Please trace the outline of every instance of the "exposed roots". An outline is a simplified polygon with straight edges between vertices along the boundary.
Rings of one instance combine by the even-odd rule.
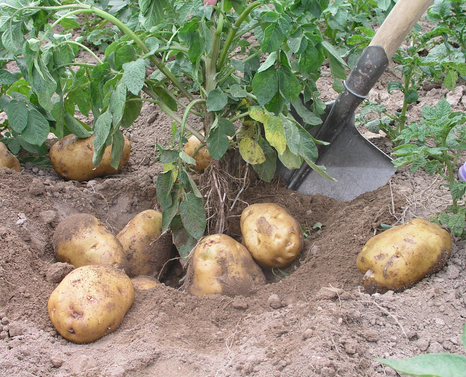
[[[240,199],[241,195],[248,187],[251,181],[251,170],[250,166],[240,159],[236,159],[235,151],[228,152],[218,164],[211,164],[200,178],[199,184],[199,188],[204,198],[205,207],[207,215],[207,234],[221,234],[225,232],[227,225],[227,219],[237,203]]]

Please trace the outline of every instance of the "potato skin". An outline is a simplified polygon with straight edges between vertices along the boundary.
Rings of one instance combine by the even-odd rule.
[[[247,249],[243,245],[227,235],[223,234],[216,234],[203,237],[193,251],[191,260],[188,265],[187,276],[185,284],[187,292],[193,295],[200,296],[216,294],[231,296],[241,295],[248,296],[259,286],[265,284],[265,277],[259,266],[255,263]]]
[[[364,284],[368,292],[384,292],[388,290],[401,291],[413,285],[427,275],[434,273],[442,269],[450,255],[452,246],[452,240],[450,234],[438,225],[423,219],[418,218],[392,228],[371,238],[365,245],[359,254],[357,260],[357,267],[361,273],[366,274],[370,269],[374,273],[364,277]]]
[[[158,275],[171,256],[171,250],[170,245],[164,245],[162,238],[162,212],[150,209],[139,213],[132,219],[128,223],[116,236],[122,246],[128,262],[125,270],[129,277],[134,277],[140,275]]]
[[[151,276],[141,275],[140,275],[131,279],[132,282],[135,289],[135,290],[139,290],[142,291],[151,289],[156,287],[161,284],[157,279]]]
[[[62,220],[56,227],[52,240],[54,250],[55,250],[57,261],[69,263],[77,268],[86,265],[105,265],[117,268],[123,269],[127,266],[127,261],[121,245],[117,238],[105,228],[99,220],[90,214],[73,214]]]
[[[242,241],[253,257],[257,264],[264,268],[285,268],[291,264],[302,250],[304,246],[304,238],[302,230],[298,222],[290,215],[286,209],[274,203],[258,203],[249,206],[243,210],[240,220],[240,225],[243,239]]]
[[[111,267],[98,265],[88,265],[76,269],[69,273],[54,290],[49,298],[47,308],[51,322],[61,336],[70,341],[77,343],[90,343],[116,330],[121,323],[126,313],[133,303],[134,299],[134,289],[130,278],[122,271]]]
[[[125,137],[123,152],[118,169],[114,169],[110,164],[111,160],[111,146],[108,146],[105,151],[100,164],[95,168],[92,161],[94,153],[94,135],[81,139],[74,135],[68,135],[55,143],[49,150],[49,156],[53,167],[58,174],[63,178],[71,180],[86,181],[93,178],[117,173],[129,160],[130,156],[131,144],[129,140]]]
[[[21,169],[20,164],[18,160],[8,149],[4,143],[0,142],[0,168],[3,167],[9,168],[15,170],[21,173]]]
[[[202,173],[210,164],[210,154],[205,146],[203,146],[194,157],[196,164],[194,168],[197,172]],[[201,143],[197,137],[192,134],[188,139],[187,143],[185,145],[184,150],[186,154],[192,157],[194,153]]]

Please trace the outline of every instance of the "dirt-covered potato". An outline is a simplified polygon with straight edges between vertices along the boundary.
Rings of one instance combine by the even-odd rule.
[[[302,230],[299,223],[290,215],[286,209],[274,203],[258,203],[249,206],[243,210],[240,220],[240,225],[243,239],[242,241],[253,257],[256,262],[263,268],[283,268],[288,266],[293,262],[304,247],[304,239]]]
[[[140,275],[131,279],[133,285],[136,290],[148,290],[156,287],[161,284],[157,279],[151,276],[141,275]]]
[[[126,313],[133,303],[134,299],[134,287],[129,277],[121,270],[106,266],[96,265],[90,265],[78,268],[69,273],[54,290],[49,298],[47,307],[49,316],[52,323],[61,336],[70,341],[77,343],[90,343],[116,330],[121,323]]]
[[[207,148],[204,146],[198,151],[194,157],[196,164],[193,168],[198,172],[202,172],[209,166],[210,162],[210,155]],[[192,156],[201,144],[198,138],[192,134],[188,139],[187,143],[185,145],[184,150],[187,155]]]
[[[229,296],[234,296],[239,295],[248,296],[259,286],[265,284],[265,277],[259,266],[255,263],[247,249],[243,245],[227,235],[221,234],[215,234],[207,236],[200,240],[198,244],[193,251],[191,260],[188,265],[186,281],[185,285],[188,293],[198,296],[217,294],[221,294]]]
[[[68,135],[55,143],[49,150],[49,156],[53,167],[58,174],[65,179],[81,181],[86,181],[94,178],[117,173],[129,160],[130,156],[131,144],[129,140],[125,137],[123,152],[118,169],[113,168],[110,164],[111,160],[111,145],[106,148],[100,164],[96,168],[93,164],[92,160],[94,153],[94,135],[88,138],[79,138],[74,135]]]
[[[451,253],[452,241],[450,234],[438,225],[423,219],[414,219],[404,224],[396,226],[373,237],[367,242],[359,254],[357,260],[357,267],[364,276],[364,284],[368,292],[378,291],[383,292],[388,290],[401,291],[411,286],[426,276],[442,269]]]
[[[122,269],[126,267],[127,261],[122,246],[116,237],[109,231],[105,227],[97,218],[89,214],[73,214],[62,220],[57,226],[54,233],[52,241],[57,260],[71,264],[77,268],[86,265],[105,265]]]
[[[0,168],[3,167],[9,168],[15,170],[21,173],[21,169],[20,164],[18,160],[8,149],[4,143],[0,142]]]
[[[128,223],[116,236],[122,246],[128,262],[125,271],[131,278],[140,275],[149,275],[158,277],[164,266],[171,256],[172,252],[171,246],[172,242],[170,236],[166,237],[162,234],[162,212],[150,209],[141,212],[128,222]]]

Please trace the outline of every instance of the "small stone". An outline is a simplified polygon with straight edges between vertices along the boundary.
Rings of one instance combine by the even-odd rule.
[[[357,351],[357,344],[354,342],[346,342],[344,346],[345,348],[345,352],[350,355],[354,355]]]
[[[52,356],[51,359],[52,366],[55,368],[60,368],[63,364],[63,359],[57,356]]]
[[[452,264],[448,266],[447,273],[448,278],[453,280],[458,278],[460,275],[460,270],[456,265]]]
[[[274,309],[278,309],[282,307],[283,307],[283,305],[278,295],[276,294],[271,294],[273,295],[269,296],[268,301],[269,305]]]
[[[322,287],[317,294],[316,297],[317,300],[330,300],[338,298],[341,293],[345,292],[341,289],[335,288]]]
[[[49,266],[46,272],[46,280],[49,282],[54,283],[58,283],[62,281],[64,277],[74,269],[73,265],[66,263],[58,262]]]
[[[43,211],[39,214],[43,222],[47,224],[51,224],[56,220],[58,216],[56,211],[52,210],[46,210],[48,211]]]
[[[365,332],[364,330],[363,337],[364,337],[366,341],[376,343],[380,338],[380,337],[377,331],[373,330],[366,330]]]
[[[309,328],[305,330],[302,335],[302,339],[305,340],[311,338],[313,335],[313,331]]]
[[[413,340],[415,340],[418,336],[417,332],[411,330],[406,333],[408,339],[412,341]]]
[[[233,308],[241,310],[245,310],[248,308],[248,304],[246,300],[244,298],[238,297],[234,299],[232,303]]]
[[[425,339],[426,338],[422,338],[418,340],[416,344],[417,344],[418,348],[422,351],[426,351],[429,347],[430,344],[429,340]]]
[[[89,375],[99,375],[100,368],[98,366],[96,359],[90,356],[82,355],[77,357],[74,361],[71,366],[71,374],[76,376]]]
[[[39,196],[45,193],[45,185],[43,184],[41,179],[35,178],[34,178],[31,183],[30,187],[29,188],[29,193],[34,196]]]
[[[7,331],[1,331],[0,334],[0,340],[4,340],[4,339],[8,338],[8,334]]]
[[[12,337],[23,335],[25,328],[24,324],[19,322],[11,322],[9,326],[9,336]]]
[[[11,322],[10,321],[7,317],[4,316],[2,319],[1,323],[3,324],[1,325],[7,325]]]
[[[444,352],[444,348],[443,347],[440,343],[435,341],[436,342],[432,342],[428,348],[428,353],[440,353]]]

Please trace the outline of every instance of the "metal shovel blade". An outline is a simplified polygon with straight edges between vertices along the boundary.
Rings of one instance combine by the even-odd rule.
[[[360,134],[354,124],[354,119],[351,119],[333,143],[328,146],[326,152],[318,160],[319,164],[325,166],[328,174],[337,180],[332,181],[311,170],[307,174],[304,179],[300,179],[298,183],[293,189],[305,195],[322,194],[340,201],[351,200],[366,192],[374,190],[386,184],[394,174],[395,170],[392,159]],[[285,181],[289,183],[292,179],[295,172],[288,170],[281,165],[277,172],[284,177]]]

